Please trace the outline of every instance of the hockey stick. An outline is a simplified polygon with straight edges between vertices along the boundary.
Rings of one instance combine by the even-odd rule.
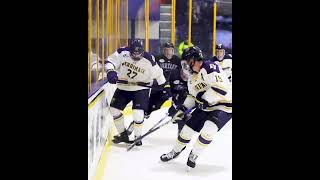
[[[171,120],[170,120],[163,124],[159,126],[158,126],[162,121],[168,117],[168,112],[165,117],[164,117],[160,120],[151,128],[150,129],[148,132],[134,140],[134,143],[130,145],[127,149],[127,151],[129,151],[142,139],[153,132],[157,130],[163,126],[171,122]]]
[[[117,83],[131,85],[136,85],[144,87],[152,88],[151,84],[150,83],[138,82],[129,82],[125,80],[117,80]]]
[[[151,88],[154,90],[161,90],[163,89],[162,85],[152,85],[152,83],[138,82],[129,82],[125,80],[117,80],[117,83],[131,85],[135,85],[144,87]]]
[[[127,130],[127,134],[130,135],[131,135],[133,131],[133,127],[134,121],[132,121],[128,127]]]
[[[162,121],[168,117],[168,112],[164,118],[163,118],[152,127],[148,132],[134,140],[134,143],[130,145],[127,149],[127,151],[130,151],[137,143],[138,142],[142,140],[142,139],[155,131],[168,124],[173,121],[171,120],[173,119],[171,119],[163,124],[157,127],[156,126],[162,122],[160,121]],[[193,106],[192,108],[191,108],[187,110],[182,114],[186,115],[189,114],[194,108]]]

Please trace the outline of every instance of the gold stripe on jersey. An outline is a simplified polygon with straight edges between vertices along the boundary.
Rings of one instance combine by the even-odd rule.
[[[228,107],[224,105],[219,105],[217,106],[209,107],[204,110],[205,111],[207,111],[220,110],[230,113],[232,112],[232,107]]]
[[[217,103],[232,103],[232,100],[221,100]]]
[[[186,96],[189,97],[193,99],[197,99],[195,97],[189,94]]]
[[[195,101],[200,104],[202,104],[204,103],[198,100],[199,99],[194,98]]]

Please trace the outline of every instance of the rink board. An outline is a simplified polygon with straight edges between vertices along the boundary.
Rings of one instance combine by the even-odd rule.
[[[100,180],[104,173],[103,170],[106,162],[106,158],[110,147],[111,138],[116,132],[113,122],[113,119],[110,113],[108,108],[115,90],[116,89],[116,85],[106,83],[88,98],[88,180]],[[131,101],[122,113],[126,116],[132,114],[132,102]],[[166,101],[161,107],[171,107],[171,101]]]
[[[107,84],[105,84],[100,88],[93,94],[89,97],[88,102],[88,179],[92,180],[95,179],[99,179],[99,177],[103,175],[101,170],[98,169],[104,169],[105,158],[110,145],[110,141],[113,133],[113,126],[112,117],[110,114],[108,106],[110,100],[113,94],[115,88]]]

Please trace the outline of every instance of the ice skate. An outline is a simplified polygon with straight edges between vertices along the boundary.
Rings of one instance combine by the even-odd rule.
[[[176,152],[173,150],[166,154],[163,154],[160,158],[162,162],[166,162],[171,160],[177,157],[178,157],[178,155],[187,147],[184,147],[180,152]]]
[[[130,141],[129,138],[127,131],[125,131],[123,132],[118,135],[114,136],[114,139],[112,141],[113,143],[118,144],[122,142],[131,144],[135,141]]]

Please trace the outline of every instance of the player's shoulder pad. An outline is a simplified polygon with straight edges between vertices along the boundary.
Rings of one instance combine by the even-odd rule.
[[[117,51],[119,54],[124,51],[129,51],[129,47],[125,46],[126,47],[121,47],[117,49]]]
[[[208,74],[212,73],[213,72],[218,70],[216,68],[221,68],[220,67],[220,66],[214,62],[209,60],[206,61],[203,61],[202,67],[200,68],[203,68],[207,73]],[[215,68],[213,68],[212,69],[212,65],[214,65],[213,67],[217,67]]]
[[[143,57],[148,60],[149,60],[153,67],[154,66],[157,64],[155,60],[154,56],[147,52],[144,52],[144,53]]]

